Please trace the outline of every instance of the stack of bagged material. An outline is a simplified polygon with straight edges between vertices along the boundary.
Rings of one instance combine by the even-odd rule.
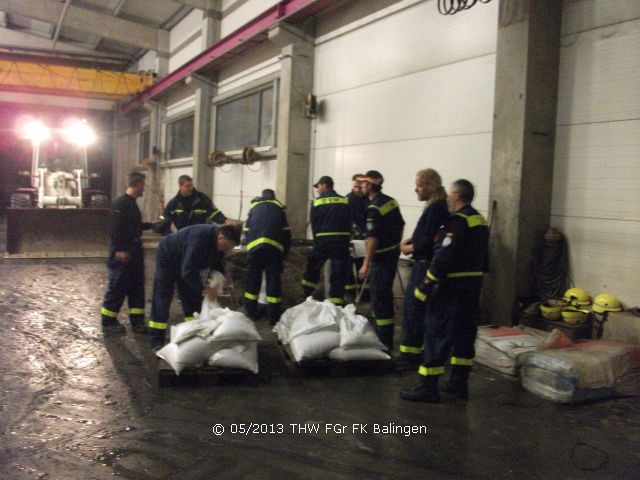
[[[608,340],[594,340],[574,343],[559,333],[553,342],[548,341],[542,346],[545,350],[528,352],[519,356],[517,363],[523,387],[533,393],[549,400],[565,403],[599,399],[622,395],[640,395],[640,345],[629,344]]]
[[[513,376],[517,375],[516,366],[518,355],[535,350],[548,336],[548,332],[522,327],[490,326],[480,326],[475,343],[476,361],[497,371]]]
[[[181,323],[171,328],[171,342],[158,351],[157,355],[164,360],[173,368],[178,376],[185,367],[199,367],[205,365],[227,368],[234,368],[250,370],[254,373],[258,373],[257,348],[257,341],[261,340],[253,322],[242,313],[232,311],[227,308],[208,309],[207,316],[193,321]]]
[[[355,307],[351,305],[344,308],[335,305],[328,301],[319,302],[309,297],[304,302],[285,311],[274,329],[281,343],[289,347],[294,358],[297,362],[322,358],[329,358],[340,361],[365,360],[386,360],[390,358],[387,354],[383,352],[384,346],[378,339],[373,329],[366,318],[355,314]]]

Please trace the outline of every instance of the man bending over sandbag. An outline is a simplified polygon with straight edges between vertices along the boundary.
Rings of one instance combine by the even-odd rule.
[[[224,254],[234,248],[240,242],[240,232],[238,227],[231,225],[220,226],[203,224],[190,226],[169,235],[160,242],[156,258],[156,268],[153,289],[151,315],[148,327],[152,349],[157,350],[164,344],[171,302],[175,285],[182,304],[185,321],[194,320],[194,313],[200,311],[203,295],[215,300],[218,290],[203,286],[200,274],[201,270],[212,269],[224,272],[223,263]]]

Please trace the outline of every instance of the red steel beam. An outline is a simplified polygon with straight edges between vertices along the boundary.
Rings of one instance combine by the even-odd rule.
[[[213,45],[208,49],[199,54],[186,64],[169,74],[154,85],[141,93],[131,100],[123,105],[122,112],[127,113],[142,103],[173,87],[178,83],[183,81],[191,74],[211,66],[220,57],[234,52],[234,50],[243,51],[247,49],[243,44],[262,35],[272,26],[283,20],[289,18],[298,22],[335,2],[335,0],[283,0],[267,10]]]

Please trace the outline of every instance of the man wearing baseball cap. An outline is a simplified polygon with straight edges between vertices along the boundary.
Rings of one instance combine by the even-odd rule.
[[[331,267],[329,299],[333,304],[343,305],[344,290],[347,279],[347,273],[350,265],[349,248],[351,229],[351,217],[347,198],[337,194],[334,190],[334,183],[332,178],[328,176],[323,176],[314,184],[318,197],[312,201],[310,219],[314,240],[313,249],[308,253],[307,266],[302,281],[305,298],[310,296],[318,285],[321,269],[327,259],[331,259]]]
[[[394,322],[394,309],[393,286],[400,250],[400,246],[405,222],[400,212],[398,202],[391,197],[382,193],[383,176],[378,171],[370,170],[362,177],[363,187],[371,202],[366,212],[366,230],[367,242],[364,262],[358,273],[359,278],[363,279],[369,277],[371,288],[371,303],[378,336],[389,350],[393,350]]]

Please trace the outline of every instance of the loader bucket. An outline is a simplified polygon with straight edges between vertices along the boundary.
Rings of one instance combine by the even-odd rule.
[[[8,208],[7,213],[7,231],[6,258],[106,258],[108,254],[108,221],[109,209],[67,208]]]

